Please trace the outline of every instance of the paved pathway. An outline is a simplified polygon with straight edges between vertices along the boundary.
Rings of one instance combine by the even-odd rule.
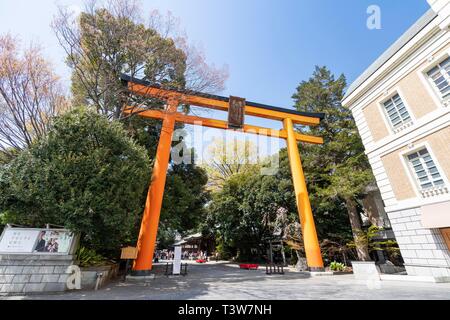
[[[241,270],[235,265],[223,262],[219,263],[212,262],[207,264],[193,264],[189,266],[187,276],[172,277],[168,278],[163,275],[159,275],[148,283],[138,283],[115,281],[99,291],[73,291],[62,294],[49,295],[43,296],[39,295],[23,297],[7,297],[2,299],[38,299],[65,300],[118,299],[122,300],[187,299],[218,299],[222,300],[245,299],[348,299],[352,300],[371,299],[386,299],[390,300],[405,299],[443,299],[450,300],[450,283],[441,284],[395,281],[370,282],[355,280],[352,275],[310,277],[296,272],[288,272],[284,275],[266,275],[264,270]]]

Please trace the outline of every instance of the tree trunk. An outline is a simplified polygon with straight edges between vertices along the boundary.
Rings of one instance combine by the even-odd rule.
[[[380,214],[376,205],[373,192],[369,192],[362,200],[362,204],[367,215],[368,219],[372,225],[380,227],[383,227],[383,222],[382,222]]]
[[[364,261],[370,261],[371,259],[369,253],[367,239],[363,234],[360,217],[357,209],[355,201],[352,199],[345,199],[347,209],[354,239],[355,244],[357,253],[359,260]]]

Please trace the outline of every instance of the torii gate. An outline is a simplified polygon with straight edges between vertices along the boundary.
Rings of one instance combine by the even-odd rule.
[[[149,82],[124,75],[120,77],[131,93],[146,97],[152,97],[167,100],[165,110],[147,110],[130,106],[124,106],[123,113],[136,113],[142,117],[162,120],[162,127],[153,170],[140,229],[137,245],[138,254],[133,267],[134,275],[146,275],[151,271],[163,196],[170,155],[171,145],[175,122],[190,124],[222,129],[239,129],[245,132],[286,139],[289,159],[299,216],[301,225],[307,264],[311,271],[322,271],[324,267],[312,212],[309,199],[297,141],[316,144],[323,144],[323,138],[300,134],[294,131],[294,124],[313,126],[318,125],[324,117],[323,113],[300,112],[251,102],[235,97],[230,98],[196,92],[184,92],[173,90],[168,90],[153,86]],[[224,121],[187,115],[177,111],[179,104],[187,104],[229,112],[229,121]],[[253,116],[282,121],[284,126],[283,131],[244,124],[244,114]]]

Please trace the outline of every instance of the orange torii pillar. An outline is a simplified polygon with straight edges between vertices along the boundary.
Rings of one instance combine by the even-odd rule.
[[[167,112],[164,116],[154,166],[152,173],[151,182],[148,192],[144,211],[137,245],[138,255],[133,267],[133,273],[136,275],[146,275],[152,268],[153,257],[155,248],[158,227],[168,167],[170,156],[172,138],[175,125],[176,115],[179,102],[170,98],[167,102]]]
[[[313,271],[323,271],[324,267],[322,259],[320,247],[316,231],[314,220],[310,203],[303,170],[297,142],[295,135],[292,119],[286,118],[283,122],[287,135],[287,148],[296,199],[301,226],[305,252],[308,267]]]

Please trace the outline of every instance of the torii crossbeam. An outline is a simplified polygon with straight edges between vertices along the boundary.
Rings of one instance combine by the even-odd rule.
[[[146,275],[151,271],[163,196],[170,155],[171,144],[175,123],[178,122],[228,130],[240,130],[244,132],[286,139],[289,159],[305,250],[308,267],[313,271],[323,271],[323,263],[303,170],[297,141],[316,144],[323,144],[323,138],[298,133],[294,131],[294,124],[313,126],[318,125],[324,117],[323,113],[300,112],[246,101],[240,98],[230,97],[230,98],[189,91],[166,90],[156,86],[152,86],[149,82],[122,75],[122,79],[130,93],[145,97],[162,99],[168,101],[164,110],[147,110],[143,108],[130,106],[124,106],[123,113],[135,113],[141,117],[158,119],[162,120],[162,127],[150,185],[148,192],[137,245],[138,255],[133,267],[134,275]],[[186,104],[229,112],[229,121],[224,121],[188,115],[177,111],[179,104]],[[284,126],[283,130],[278,130],[245,124],[243,120],[243,115],[248,115],[282,121]]]

